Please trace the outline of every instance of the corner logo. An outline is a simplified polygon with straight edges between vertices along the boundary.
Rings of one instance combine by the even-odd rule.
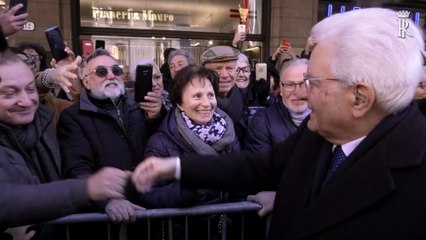
[[[404,40],[407,36],[412,37],[413,37],[409,31],[408,30],[409,26],[409,22],[407,20],[410,16],[410,11],[402,10],[401,10],[397,12],[398,22],[398,38],[403,38]]]

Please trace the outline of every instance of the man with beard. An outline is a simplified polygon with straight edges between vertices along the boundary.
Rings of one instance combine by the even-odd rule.
[[[86,178],[99,169],[105,166],[112,166],[124,170],[132,170],[142,160],[146,141],[157,128],[161,120],[162,101],[159,94],[150,91],[145,98],[145,102],[138,103],[134,102],[132,95],[127,93],[121,76],[123,71],[109,52],[103,49],[97,49],[86,58],[81,67],[80,74],[84,88],[80,93],[80,102],[62,112],[58,125],[58,136],[63,156],[63,175],[68,178]],[[135,210],[141,208],[131,202],[137,201],[135,191],[128,191],[126,196],[128,200],[122,199],[110,199],[100,210],[105,210],[112,221],[135,221]]]

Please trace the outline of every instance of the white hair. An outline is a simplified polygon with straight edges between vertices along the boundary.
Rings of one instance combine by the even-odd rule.
[[[378,106],[388,113],[394,113],[404,108],[412,101],[416,87],[423,75],[423,60],[422,53],[424,49],[424,41],[422,32],[410,19],[406,19],[409,24],[408,32],[412,35],[405,38],[398,37],[398,18],[396,12],[389,9],[373,8],[355,10],[341,14],[335,14],[325,19],[314,26],[310,34],[315,44],[328,40],[333,42],[333,50],[331,64],[331,73],[337,78],[349,85],[363,82],[369,85],[374,89]]]
[[[302,65],[307,66],[309,61],[308,59],[302,58],[297,58],[286,62],[282,65],[280,71],[280,75],[287,69],[291,67],[296,66]]]
[[[151,66],[153,67],[153,71],[155,68],[159,73],[160,71],[160,70],[158,66],[154,61],[147,59],[141,59],[139,60],[138,60],[130,66],[129,71],[132,80],[135,81],[136,77],[136,69],[138,65]]]
[[[237,61],[243,61],[249,65],[250,65],[250,63],[247,56],[245,54],[241,53],[240,54],[239,52]]]

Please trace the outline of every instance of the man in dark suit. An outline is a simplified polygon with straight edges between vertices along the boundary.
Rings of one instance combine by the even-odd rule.
[[[211,157],[202,157],[158,159],[148,159],[135,170],[132,179],[140,191],[147,191],[155,180],[175,177],[181,180],[182,186],[191,187],[203,187],[250,191],[277,190],[269,235],[269,239],[426,239],[426,189],[423,185],[426,180],[426,119],[412,102],[415,89],[422,77],[422,57],[420,53],[424,47],[422,35],[411,20],[401,17],[393,10],[370,8],[334,15],[325,19],[313,27],[311,36],[315,44],[304,79],[308,94],[308,103],[313,112],[296,133],[264,155],[243,154],[217,158]],[[409,36],[398,33],[398,21],[407,21]]]

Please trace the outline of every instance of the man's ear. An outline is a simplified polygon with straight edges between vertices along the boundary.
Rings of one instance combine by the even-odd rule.
[[[90,90],[89,84],[88,81],[90,81],[86,78],[83,78],[82,81],[82,83],[86,89]]]
[[[362,83],[353,86],[353,98],[352,103],[353,115],[355,118],[359,118],[364,116],[370,111],[374,104],[375,98],[374,90],[369,86]]]

